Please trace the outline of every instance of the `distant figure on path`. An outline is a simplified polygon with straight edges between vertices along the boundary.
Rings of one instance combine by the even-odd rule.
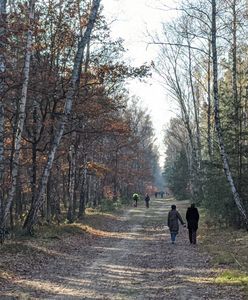
[[[134,207],[137,207],[137,203],[139,199],[139,195],[136,193],[133,194]]]
[[[149,204],[150,198],[148,194],[146,194],[145,198],[146,208],[149,208]]]
[[[176,205],[172,205],[171,207],[171,211],[169,211],[168,216],[168,221],[167,219],[168,226],[170,231],[172,244],[174,244],[176,239],[176,237],[179,231],[179,221],[185,227],[186,225],[183,221],[183,220],[180,214],[176,209]]]
[[[186,214],[186,218],[188,226],[189,240],[191,244],[196,244],[196,236],[198,227],[199,217],[198,209],[196,208],[194,202],[187,210]]]
[[[155,192],[155,198],[157,198],[158,194],[158,192]]]

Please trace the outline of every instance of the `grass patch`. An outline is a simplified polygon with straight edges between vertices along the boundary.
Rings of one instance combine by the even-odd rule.
[[[34,232],[32,236],[29,235],[20,228],[15,229],[12,234],[12,238],[7,240],[6,240],[4,244],[0,246],[0,250],[2,253],[7,252],[15,254],[19,252],[25,252],[28,248],[27,244],[47,244],[55,242],[71,236],[80,235],[90,234],[89,228],[94,229],[108,230],[110,228],[114,231],[116,230],[114,225],[116,222],[121,223],[122,218],[121,215],[122,212],[120,208],[114,212],[110,212],[107,208],[106,211],[100,211],[99,208],[94,209],[88,207],[82,221],[77,221],[71,224],[63,223],[59,225],[54,223],[49,224],[45,223],[35,226]]]
[[[240,271],[234,270],[229,270],[220,274],[215,280],[216,283],[220,285],[231,285],[238,286],[242,287],[243,291],[248,295],[248,273],[238,272]]]
[[[206,214],[204,210],[200,210],[200,217],[201,215],[199,230],[199,242],[202,251],[207,252],[211,257],[212,263],[216,266],[220,266],[226,270],[218,275],[215,280],[216,283],[226,285],[237,285],[242,287],[248,297],[248,233],[244,230],[236,230],[232,228],[222,227],[221,224],[217,224]]]
[[[53,225],[55,224],[48,225],[44,225],[38,229],[37,233],[37,237],[39,238],[48,239],[60,239],[64,236],[69,235],[77,235],[85,233],[85,226],[82,225],[84,224],[76,223],[72,223],[74,224],[69,224]]]
[[[230,253],[223,251],[217,251],[213,249],[211,253],[213,256],[213,260],[212,260],[214,264],[221,265],[231,265],[235,263],[235,260]]]
[[[248,273],[248,254],[247,250],[248,246],[248,233],[244,230],[237,230],[230,228],[225,228],[217,226],[209,225],[209,221],[205,222],[205,217],[203,213],[201,213],[201,219],[199,233],[199,240],[203,251],[210,253],[213,258],[213,264],[224,264],[229,266],[243,271]]]
[[[248,274],[246,273],[239,272],[234,270],[229,270],[220,274],[216,279],[216,283],[221,284],[228,284],[244,286],[248,287]]]

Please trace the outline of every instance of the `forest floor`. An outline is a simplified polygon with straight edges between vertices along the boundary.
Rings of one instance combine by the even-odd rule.
[[[7,241],[5,245],[0,248],[0,299],[53,299],[57,300],[70,299],[138,299],[142,300],[149,299],[192,300],[197,299],[234,300],[248,299],[248,277],[245,272],[235,269],[242,269],[243,263],[235,255],[231,254],[228,243],[233,244],[233,233],[221,240],[213,228],[206,236],[206,228],[203,224],[199,234],[199,245],[189,245],[186,228],[181,227],[175,244],[171,244],[168,229],[166,225],[166,217],[172,203],[172,199],[152,199],[148,210],[143,203],[139,203],[138,208],[128,208],[121,214],[90,214],[86,216],[84,224],[62,225],[55,231],[50,230],[48,226],[44,228],[39,237],[28,239],[24,237],[14,241]],[[243,232],[239,239],[235,235],[235,240],[240,246],[241,256],[243,251],[247,254],[247,234]],[[183,216],[188,205],[186,201],[176,203]],[[226,247],[230,255],[226,255]]]

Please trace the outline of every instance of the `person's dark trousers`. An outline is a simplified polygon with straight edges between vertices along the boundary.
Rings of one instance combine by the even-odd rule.
[[[171,234],[171,240],[174,245],[176,239],[177,233],[173,232],[169,233]]]
[[[149,208],[149,201],[146,201],[146,208]]]
[[[191,244],[196,244],[196,230],[195,230],[191,228],[188,229],[189,235],[189,239]]]

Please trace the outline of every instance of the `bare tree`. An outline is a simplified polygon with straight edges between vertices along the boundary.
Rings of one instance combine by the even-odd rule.
[[[192,46],[189,39],[189,34],[188,29],[181,25],[178,29],[178,26],[173,24],[173,26],[165,27],[164,30],[166,39],[166,43],[161,43],[161,54],[159,60],[159,67],[156,68],[160,75],[165,81],[166,88],[170,91],[172,97],[179,105],[180,110],[185,127],[188,134],[189,144],[191,149],[190,153],[187,157],[189,161],[188,164],[191,176],[190,181],[192,190],[192,196],[196,201],[199,196],[200,190],[199,182],[197,183],[199,168],[200,164],[199,159],[201,159],[201,150],[200,133],[198,113],[198,105],[195,92],[195,88],[193,80],[192,51]],[[185,29],[184,33],[181,31],[181,26]],[[186,31],[186,42],[185,39],[185,33]],[[183,20],[183,24],[185,24],[185,20]]]

